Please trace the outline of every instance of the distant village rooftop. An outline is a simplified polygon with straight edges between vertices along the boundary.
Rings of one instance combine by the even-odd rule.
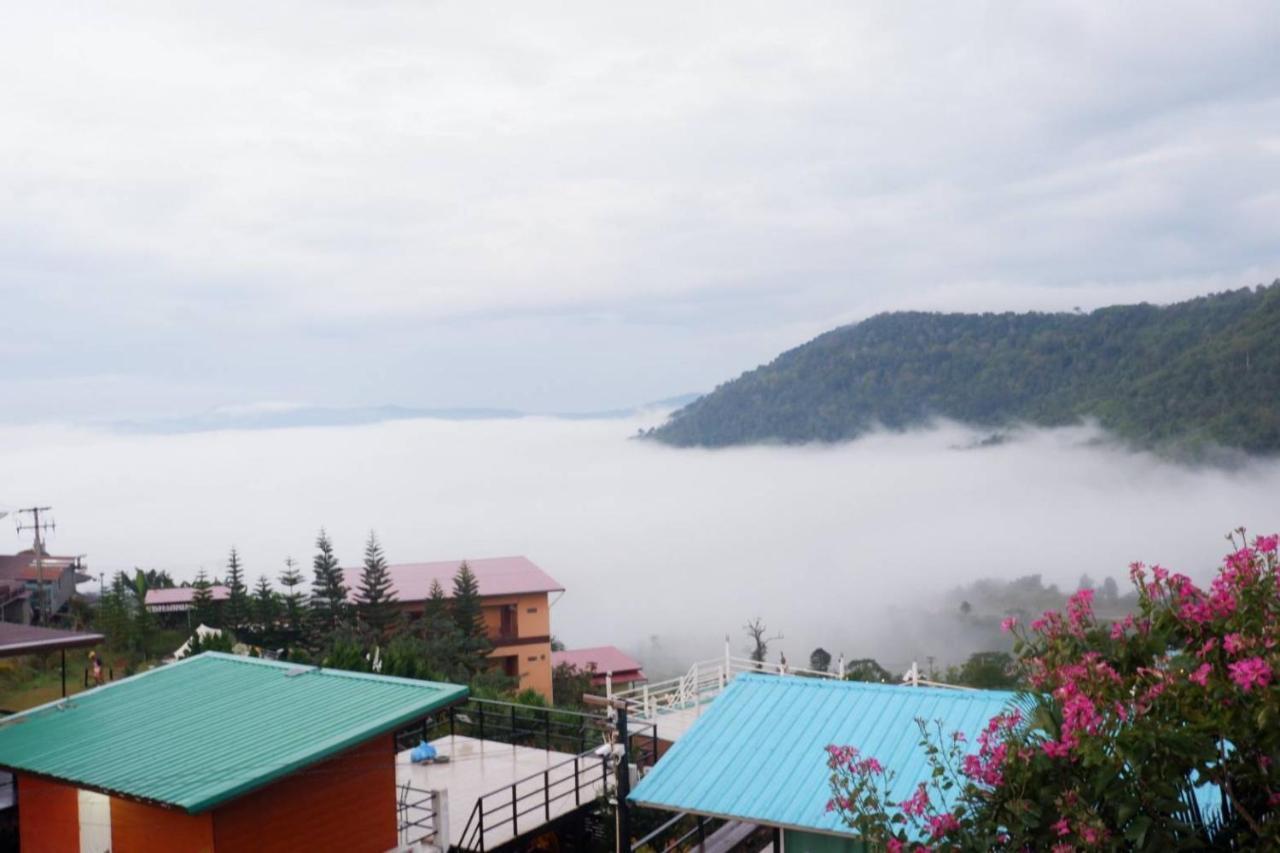
[[[196,590],[194,587],[177,587],[165,589],[148,589],[145,596],[145,605],[148,610],[155,612],[172,612],[189,610],[193,607]],[[210,589],[212,602],[224,601],[228,599],[230,592],[228,587],[221,585],[212,585]]]
[[[564,592],[564,587],[541,568],[523,555],[465,560],[476,577],[480,595],[485,597],[557,592]],[[401,602],[420,601],[429,598],[433,581],[438,581],[447,598],[452,595],[453,580],[463,560],[456,560],[398,564],[387,567],[397,597]],[[353,598],[360,582],[361,568],[344,568],[344,578]]]
[[[0,657],[12,656],[94,646],[102,642],[104,638],[102,634],[55,629],[43,627],[10,623],[0,623]]]
[[[619,684],[635,683],[646,679],[641,663],[614,646],[600,646],[589,648],[555,651],[552,656],[552,666],[569,665],[582,672],[594,671],[593,683],[603,684],[606,676],[611,676],[614,683]]]

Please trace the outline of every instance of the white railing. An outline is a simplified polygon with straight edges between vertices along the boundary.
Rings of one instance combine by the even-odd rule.
[[[745,672],[792,675],[839,680],[843,665],[843,657],[834,671],[823,671],[733,656],[727,644],[723,658],[694,663],[684,675],[616,692],[612,690],[611,678],[606,673],[606,695],[626,702],[629,714],[642,719],[653,720],[659,715],[687,709],[697,709],[717,696],[734,677]],[[909,686],[924,686],[966,690],[971,688],[931,681],[922,677],[918,665],[914,662],[903,678],[903,684]]]
[[[606,691],[612,698],[624,700],[627,704],[629,713],[644,719],[654,719],[657,715],[697,707],[717,696],[734,677],[745,672],[755,672],[838,679],[839,674],[766,661],[760,662],[732,655],[728,646],[722,658],[694,663],[684,675],[617,692],[612,691],[611,679],[606,678]]]

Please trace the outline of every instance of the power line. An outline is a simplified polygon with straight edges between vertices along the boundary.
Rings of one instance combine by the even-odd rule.
[[[49,513],[53,507],[48,506],[17,509],[18,515],[31,515],[32,521],[28,524],[18,523],[17,528],[19,533],[25,530],[33,531],[33,542],[37,579],[37,595],[40,613],[40,623],[48,625],[50,619],[51,595],[44,581],[43,564],[44,548],[41,536],[43,531],[56,529],[56,525],[52,520],[41,521],[41,513]]]

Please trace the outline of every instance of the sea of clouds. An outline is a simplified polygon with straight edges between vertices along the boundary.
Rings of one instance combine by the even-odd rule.
[[[917,616],[920,610],[953,611],[948,590],[979,577],[1011,578],[1036,572],[1071,589],[1082,574],[1123,580],[1130,560],[1161,562],[1203,580],[1226,547],[1222,534],[1242,524],[1259,533],[1279,528],[1280,461],[1257,461],[1231,469],[1180,465],[1115,446],[1090,427],[1019,431],[999,446],[974,446],[984,435],[952,424],[903,434],[879,433],[842,445],[688,450],[631,438],[654,416],[622,420],[523,419],[483,421],[414,420],[357,426],[134,436],[56,426],[0,428],[0,497],[8,505],[52,504],[59,525],[50,542],[55,554],[86,554],[93,573],[140,567],[168,569],[178,580],[221,571],[231,545],[238,547],[251,579],[278,574],[287,555],[309,564],[316,531],[326,526],[345,564],[358,563],[369,530],[376,530],[391,562],[526,554],[568,589],[554,605],[553,630],[569,646],[613,643],[641,654],[652,669],[665,674],[722,652],[726,634],[739,654],[746,650],[742,624],[758,615],[782,638],[771,648],[799,664],[817,644],[850,657],[875,656],[899,670],[915,658],[953,661],[965,652]],[[30,540],[0,525],[0,552],[14,552]]]

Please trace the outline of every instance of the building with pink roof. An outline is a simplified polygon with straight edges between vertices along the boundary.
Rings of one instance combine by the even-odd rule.
[[[604,686],[607,677],[611,678],[614,688],[627,688],[647,681],[640,663],[614,646],[600,646],[589,648],[555,651],[552,655],[552,665],[554,669],[562,664],[572,666],[581,672],[593,672],[592,683],[596,686]]]
[[[145,605],[149,612],[160,613],[185,612],[194,607],[195,587],[176,587],[165,589],[148,589],[145,596]],[[229,597],[229,588],[222,585],[212,585],[210,589],[212,600],[217,603],[226,601]]]
[[[489,656],[507,675],[518,679],[519,689],[533,689],[552,700],[552,682],[550,608],[564,590],[562,585],[524,555],[465,560],[477,580],[483,613],[493,650]],[[422,616],[433,582],[438,582],[446,597],[452,597],[454,579],[463,559],[390,565],[388,569],[393,589],[402,609],[411,620]],[[357,602],[362,568],[352,567],[343,570],[351,602]]]

